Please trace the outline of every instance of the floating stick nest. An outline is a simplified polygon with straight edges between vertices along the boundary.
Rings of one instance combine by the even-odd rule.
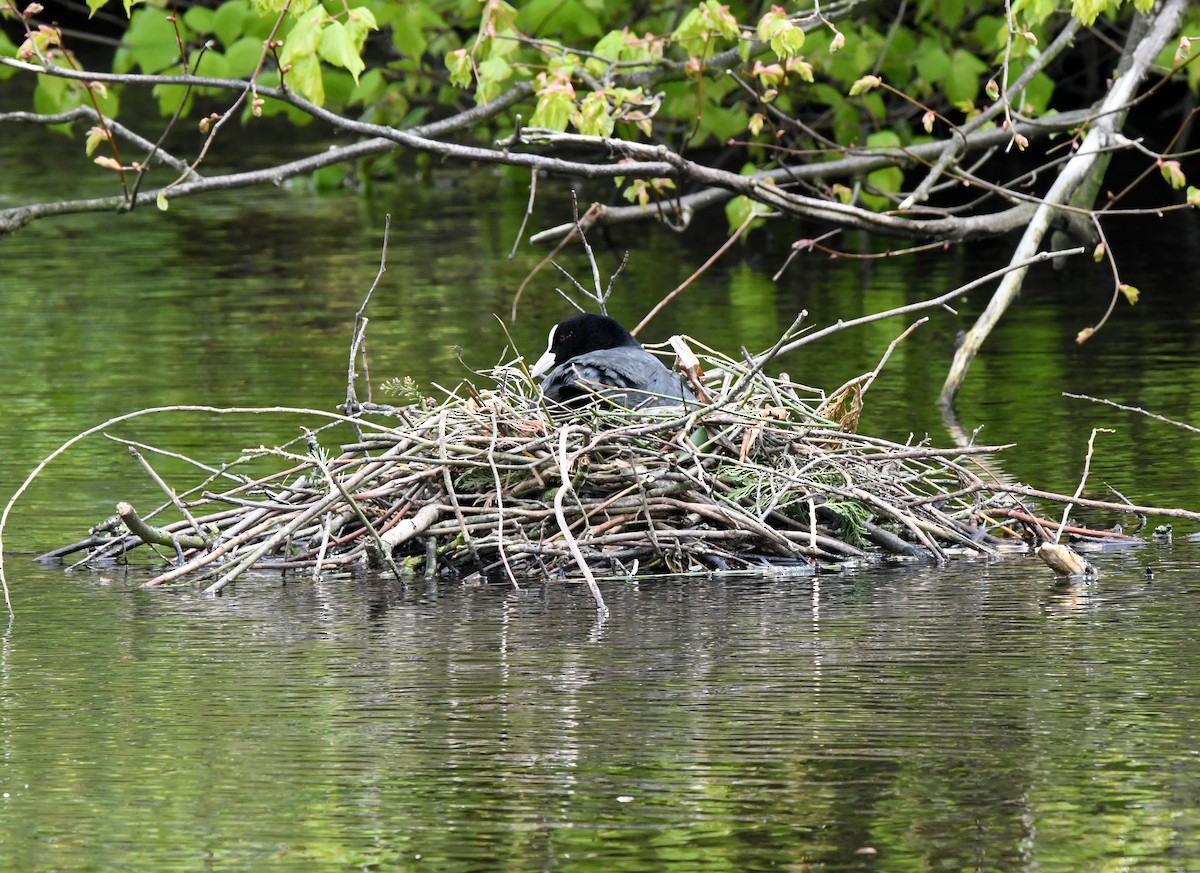
[[[170,566],[146,584],[202,579],[215,592],[253,567],[311,574],[364,566],[389,570],[404,579],[422,575],[523,579],[583,575],[593,587],[595,574],[678,573],[782,568],[801,573],[851,560],[889,554],[944,560],[952,550],[991,554],[1012,534],[1012,518],[1035,522],[1020,501],[1030,490],[996,481],[977,460],[1002,446],[945,448],[890,442],[855,432],[867,375],[829,396],[782,376],[769,378],[758,363],[737,361],[707,350],[690,363],[703,405],[638,411],[598,405],[566,414],[546,407],[519,360],[485,373],[498,387],[480,392],[467,382],[453,392],[400,407],[365,406],[283,447],[248,450],[183,490],[162,481],[143,458],[143,466],[170,498],[143,518],[128,502],[86,539],[43,556],[96,567],[152,550]],[[259,479],[238,474],[242,462],[277,458],[279,470]],[[354,440],[331,452],[322,444],[349,424]],[[675,349],[686,355],[697,342],[674,338]]]

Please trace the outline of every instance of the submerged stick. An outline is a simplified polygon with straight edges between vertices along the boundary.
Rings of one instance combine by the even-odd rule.
[[[116,505],[116,512],[128,529],[145,543],[188,549],[200,549],[209,547],[210,543],[207,539],[199,535],[173,534],[161,528],[148,525],[137,514],[133,506],[127,502],[121,502]]]

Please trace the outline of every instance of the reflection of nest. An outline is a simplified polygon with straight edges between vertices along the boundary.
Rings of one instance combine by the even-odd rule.
[[[148,544],[178,563],[153,581],[206,576],[217,589],[252,567],[317,572],[366,564],[399,573],[526,578],[606,572],[738,570],[766,565],[807,566],[865,556],[868,541],[889,553],[943,557],[948,546],[990,551],[981,527],[984,512],[1016,505],[1007,494],[992,492],[970,459],[988,448],[943,449],[894,443],[853,433],[862,395],[848,390],[824,403],[818,392],[710,352],[704,356],[706,406],[637,412],[619,408],[591,408],[561,420],[541,405],[536,391],[520,370],[506,366],[491,372],[499,388],[399,407],[368,407],[401,419],[394,428],[347,416],[310,435],[307,454],[287,448],[253,450],[147,517],[176,512],[183,519],[157,528],[141,521],[131,506],[122,503],[109,532],[54,552],[55,557],[85,551],[82,565],[97,565]],[[240,462],[279,458],[283,468],[262,478],[235,477]],[[317,444],[335,435],[331,427],[358,431],[332,458]]]

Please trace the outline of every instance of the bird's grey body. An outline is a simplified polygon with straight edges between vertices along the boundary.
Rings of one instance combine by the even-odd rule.
[[[631,408],[670,406],[697,402],[682,375],[668,370],[657,357],[648,352],[617,322],[609,317],[585,313],[566,319],[551,329],[547,351],[531,369],[533,376],[546,374],[542,384],[543,395],[549,400],[570,405],[582,405],[596,399]]]

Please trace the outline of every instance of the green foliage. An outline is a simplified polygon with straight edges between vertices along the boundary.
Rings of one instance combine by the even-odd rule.
[[[768,44],[773,52],[780,58],[796,58],[805,41],[805,33],[788,16],[786,10],[776,6],[761,18],[757,26],[757,36],[760,41]]]
[[[170,22],[168,13],[163,9],[140,7],[131,14],[129,26],[114,57],[113,72],[124,73],[138,69],[145,73],[154,74],[178,68],[181,59],[176,38],[177,26],[181,38],[186,42],[190,35],[185,22]]]
[[[1185,187],[1187,183],[1186,177],[1178,160],[1159,160],[1158,165],[1161,174],[1165,181],[1174,189],[1180,189]]]
[[[676,4],[589,0],[409,0],[360,0],[352,6],[337,0],[231,0],[181,9],[163,0],[129,4],[128,25],[113,59],[113,71],[177,74],[187,71],[214,78],[248,79],[284,90],[341,113],[353,109],[364,120],[402,126],[462,108],[464,100],[485,106],[520,84],[531,96],[489,123],[510,130],[519,112],[530,126],[603,137],[642,138],[695,148],[750,141],[756,171],[769,167],[779,154],[761,146],[784,135],[779,117],[798,119],[814,136],[788,135],[787,147],[802,153],[829,145],[904,147],[927,133],[941,135],[996,100],[1013,99],[1015,111],[1035,116],[1054,109],[1055,80],[1044,71],[1035,75],[1023,94],[1000,94],[999,83],[1015,81],[1061,27],[1066,11],[1087,23],[1149,7],[1149,0],[954,0],[916,0],[900,19],[884,4],[865,3],[850,17],[829,21],[789,6],[730,4],[707,0]],[[39,111],[62,111],[90,98],[84,85],[42,76],[34,94]],[[900,170],[891,167],[864,178],[859,203],[885,209],[905,183]],[[19,47],[0,35],[0,53],[21,58],[36,52],[69,66],[55,31],[45,27]],[[167,115],[224,92],[163,84],[153,89],[161,111]],[[1193,52],[1187,37],[1158,59],[1167,67],[1182,68],[1193,87],[1200,86],[1200,63],[1185,63]],[[268,98],[246,111],[246,117],[284,114],[301,123],[309,116]],[[1188,10],[1184,33],[1200,33],[1200,7]],[[654,185],[645,185],[632,193],[634,203],[662,195]],[[730,222],[738,225],[749,207],[735,200],[729,207]],[[105,105],[116,111],[120,87],[104,97]],[[126,4],[88,0],[90,10]],[[1164,168],[1168,183],[1182,184]]]
[[[735,40],[740,36],[737,21],[730,13],[728,7],[722,5],[716,0],[704,0],[700,4],[689,11],[671,34],[671,38],[679,45],[685,48],[693,59],[705,59],[726,41]]]

